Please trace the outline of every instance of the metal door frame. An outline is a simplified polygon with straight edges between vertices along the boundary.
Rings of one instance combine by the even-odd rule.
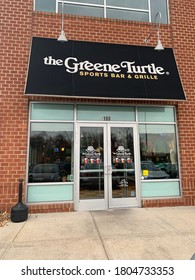
[[[128,128],[133,128],[133,135],[134,155],[134,159],[135,175],[135,179],[136,197],[122,198],[112,198],[112,191],[111,189],[108,193],[108,199],[109,199],[108,203],[109,209],[116,208],[140,207],[141,203],[140,194],[140,182],[139,184],[140,178],[140,171],[139,173],[140,167],[139,161],[138,142],[138,137],[137,126],[136,124],[128,123],[108,123],[107,136],[107,142],[112,140],[111,139],[111,129],[112,127],[116,127],[120,128],[121,127]],[[110,148],[111,143],[108,143],[108,166],[112,164],[111,161],[111,146]],[[108,185],[112,186],[112,175],[108,173]]]
[[[88,211],[93,210],[104,210],[116,208],[120,208],[141,207],[141,193],[140,189],[141,185],[140,174],[140,166],[139,147],[138,126],[134,123],[125,122],[123,123],[115,121],[116,122],[77,122],[75,125],[75,133],[74,137],[75,141],[74,166],[75,182],[74,191],[74,202],[75,210],[81,211],[84,210]],[[80,160],[77,159],[80,158],[80,127],[102,127],[104,135],[103,134],[104,150],[104,199],[99,199],[79,200],[80,182]],[[113,199],[111,199],[112,189],[109,190],[109,185],[111,185],[111,174],[110,170],[111,162],[111,150],[110,146],[111,142],[110,139],[111,127],[132,127],[133,129],[134,152],[135,166],[135,175],[136,193],[136,197],[128,199],[123,198],[123,204],[120,203],[121,198],[117,199],[115,197],[115,203],[111,203]],[[129,203],[131,199],[131,203]]]

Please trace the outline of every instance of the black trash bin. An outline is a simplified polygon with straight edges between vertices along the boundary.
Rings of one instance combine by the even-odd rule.
[[[11,208],[11,221],[14,222],[22,222],[26,220],[27,220],[28,216],[28,209],[27,205],[25,205],[22,201],[22,192],[23,178],[19,179],[19,193],[18,202],[15,206]]]

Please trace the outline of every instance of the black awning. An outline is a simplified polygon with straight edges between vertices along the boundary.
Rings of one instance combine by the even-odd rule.
[[[145,99],[162,100],[185,100],[185,96],[176,63],[172,48],[167,48],[163,51],[159,52],[150,47],[100,43],[75,41],[70,41],[63,43],[59,42],[55,39],[41,38],[33,37],[29,65],[25,94],[60,96],[90,97],[109,98]]]

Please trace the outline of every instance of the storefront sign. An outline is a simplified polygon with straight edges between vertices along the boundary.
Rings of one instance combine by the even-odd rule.
[[[72,41],[61,43],[54,39],[38,38],[34,37],[32,41],[32,45],[26,87],[26,94],[61,96],[118,98],[145,99],[163,99],[186,100],[180,79],[172,49],[166,49],[160,52],[154,51],[153,47],[134,46],[99,43]]]

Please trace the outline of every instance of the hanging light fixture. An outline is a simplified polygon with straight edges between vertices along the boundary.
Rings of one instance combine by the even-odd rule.
[[[147,43],[152,35],[153,35],[154,30],[156,21],[158,16],[159,16],[158,28],[157,35],[157,44],[155,48],[154,49],[154,50],[158,50],[159,51],[164,50],[164,48],[161,42],[160,37],[160,24],[161,16],[161,12],[158,12],[155,17],[154,22],[152,25],[151,33],[149,35],[145,40],[145,43]]]
[[[58,39],[57,40],[61,42],[67,42],[68,40],[65,35],[64,28],[64,1],[62,1],[62,26],[61,33]]]

